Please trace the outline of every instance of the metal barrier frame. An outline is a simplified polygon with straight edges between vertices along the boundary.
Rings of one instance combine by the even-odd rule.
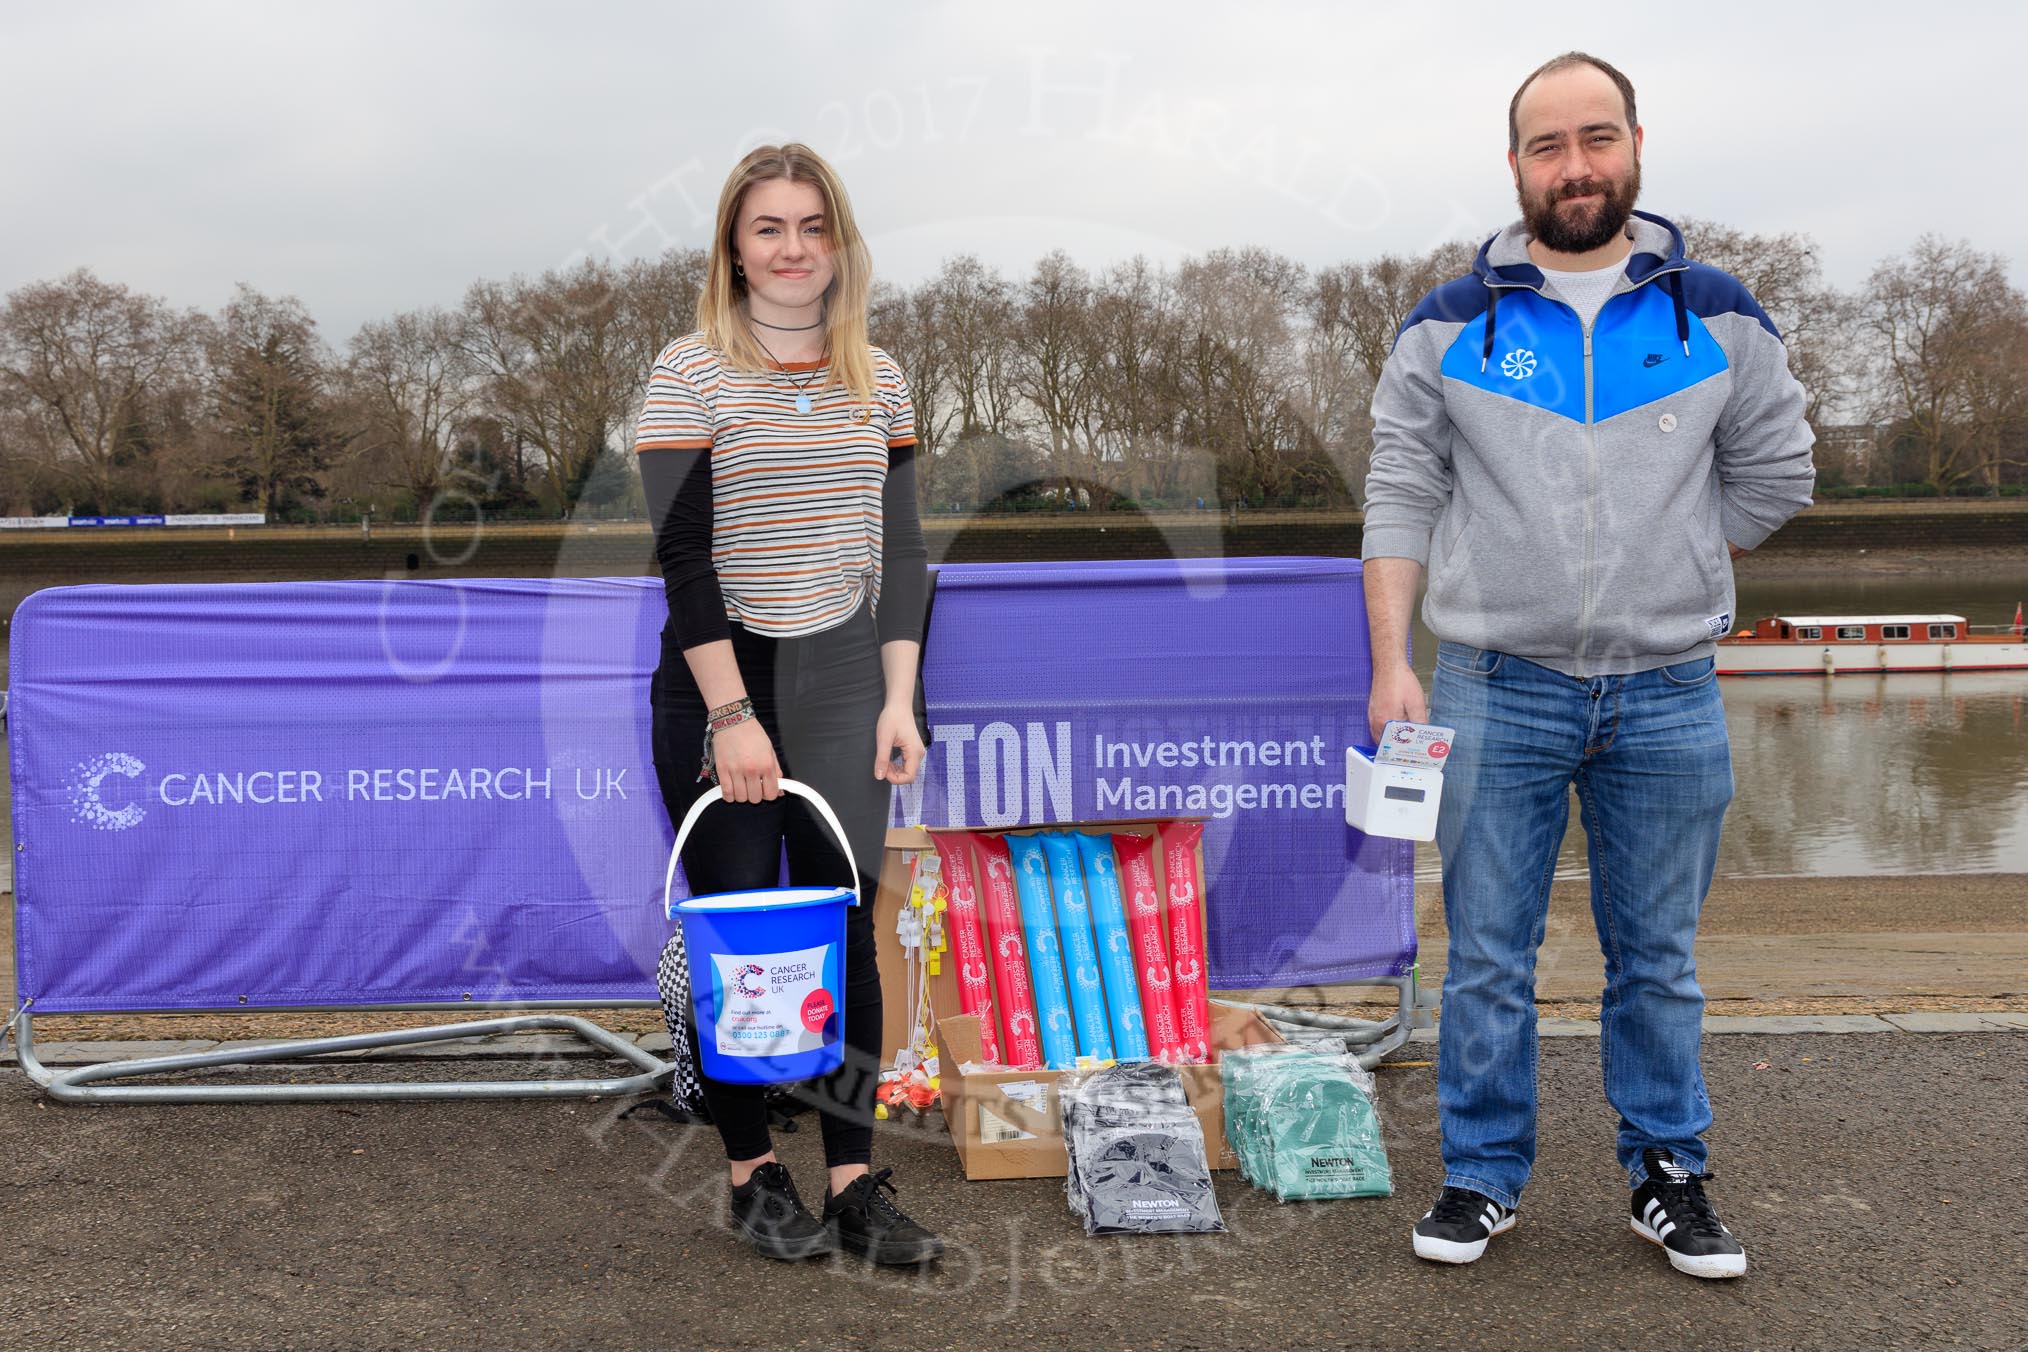
[[[1391,1052],[1406,1044],[1412,1031],[1433,1026],[1437,992],[1420,986],[1418,963],[1402,976],[1373,978],[1348,984],[1393,987],[1397,993],[1396,1014],[1385,1020],[1368,1020],[1273,1004],[1226,1001],[1220,1002],[1252,1011],[1278,1033],[1291,1041],[1316,1042],[1339,1042],[1355,1055],[1362,1068],[1372,1070]]]
[[[35,1055],[32,1012],[25,1004],[13,1021],[20,1069],[54,1099],[68,1103],[286,1103],[492,1099],[548,1099],[649,1093],[667,1082],[675,1066],[582,1016],[557,1013],[520,1013],[492,1019],[289,1041],[192,1053],[102,1062],[59,1071],[42,1063]],[[542,1030],[572,1033],[610,1056],[630,1062],[640,1073],[618,1078],[492,1081],[382,1081],[327,1084],[125,1085],[100,1082],[220,1067],[292,1062],[328,1055],[465,1038]],[[597,1008],[659,1007],[652,1001],[604,1001]],[[526,1009],[517,1005],[479,1004],[459,1008]],[[269,1013],[338,1012],[333,1010],[278,1009]],[[246,1009],[213,1012],[246,1014]]]

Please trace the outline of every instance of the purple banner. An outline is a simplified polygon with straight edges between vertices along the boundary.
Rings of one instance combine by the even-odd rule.
[[[19,988],[40,1011],[651,998],[654,956],[667,935],[658,896],[670,833],[653,780],[644,709],[663,608],[654,579],[73,587],[35,593],[18,608],[12,636],[9,739],[13,770]]]
[[[13,622],[10,686],[19,987],[40,1012],[654,998],[653,964],[669,929],[658,903],[671,832],[653,781],[645,699],[664,614],[659,580],[629,578],[58,588],[29,597]],[[1369,841],[1343,826],[1342,750],[1363,726],[1367,665],[1357,563],[1325,560],[1238,560],[1145,564],[949,567],[942,569],[924,675],[936,737],[923,779],[897,796],[897,821],[998,823],[1205,812],[1214,985],[1268,987],[1396,973],[1413,960],[1411,855],[1403,842]]]
[[[940,570],[924,672],[935,741],[923,777],[897,794],[901,820],[995,826],[1158,815],[1204,815],[1211,980],[1216,989],[1280,988],[1403,974],[1415,960],[1412,845],[1365,837],[1344,824],[1345,747],[1364,741],[1370,665],[1359,562],[1324,558],[1245,558],[947,567]]]

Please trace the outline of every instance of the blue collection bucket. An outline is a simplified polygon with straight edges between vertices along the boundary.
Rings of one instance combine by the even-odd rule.
[[[857,866],[841,826],[823,798],[801,782],[781,778],[780,789],[807,799],[844,849],[851,882],[841,887],[792,886],[703,895],[671,904],[674,873],[686,839],[705,809],[723,798],[716,786],[695,801],[678,829],[665,878],[665,915],[680,922],[691,977],[690,984],[703,1074],[718,1082],[765,1085],[797,1082],[826,1075],[843,1064],[843,972],[845,909],[857,901]]]

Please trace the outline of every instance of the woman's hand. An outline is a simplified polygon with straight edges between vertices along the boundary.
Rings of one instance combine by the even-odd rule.
[[[876,758],[873,777],[894,784],[914,783],[924,754],[924,747],[910,703],[890,702],[884,705],[876,724]],[[899,764],[895,762],[893,754],[898,751],[900,756]]]
[[[757,719],[749,718],[713,734],[713,761],[719,786],[726,802],[755,803],[780,797],[780,768],[771,739]]]

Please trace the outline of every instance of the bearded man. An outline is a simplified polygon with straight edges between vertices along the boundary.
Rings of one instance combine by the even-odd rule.
[[[1372,400],[1375,428],[1362,554],[1375,675],[1368,710],[1374,736],[1388,719],[1430,720],[1456,729],[1437,830],[1450,939],[1439,1033],[1439,1109],[1446,1177],[1437,1202],[1413,1231],[1414,1252],[1435,1262],[1470,1263],[1512,1225],[1537,1149],[1534,965],[1573,788],[1587,835],[1592,907],[1605,963],[1600,1050],[1635,1233],[1662,1246],[1674,1268],[1699,1277],[1741,1276],[1747,1259],[1705,1195],[1711,1111],[1698,1059],[1703,1006],[1692,951],[1733,781],[1712,641],[1728,632],[1734,607],[1731,558],[1755,547],[1811,500],[1814,478],[1804,400],[1773,324],[1736,279],[1685,258],[1683,235],[1665,219],[1636,210],[1643,136],[1629,79],[1598,57],[1568,52],[1531,73],[1510,103],[1508,159],[1523,218],[1486,242],[1471,273],[1432,291],[1405,322]],[[1425,622],[1440,641],[1429,702],[1407,660],[1408,618],[1426,568]]]

